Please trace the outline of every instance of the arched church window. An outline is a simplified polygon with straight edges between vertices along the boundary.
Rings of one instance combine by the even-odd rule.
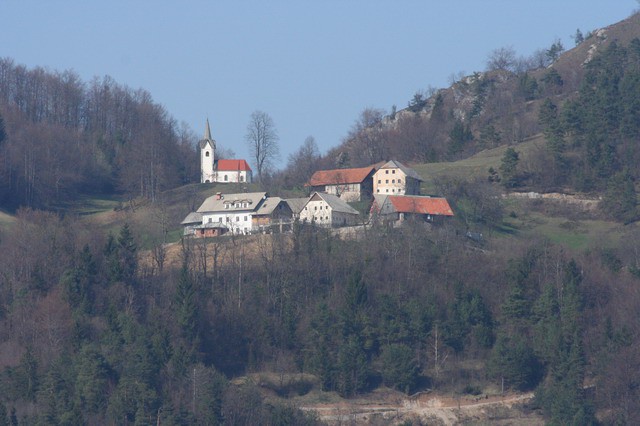
[[[205,154],[206,157],[209,157],[210,155],[209,151],[206,151]]]

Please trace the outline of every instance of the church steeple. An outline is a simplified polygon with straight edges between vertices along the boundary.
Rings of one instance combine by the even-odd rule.
[[[204,138],[199,142],[201,157],[201,183],[214,182],[216,178],[215,174],[217,161],[216,156],[216,143],[211,136],[210,125],[207,117],[205,127]]]
[[[212,141],[211,134],[210,127],[208,117],[206,120],[206,124],[204,136],[204,140]]]

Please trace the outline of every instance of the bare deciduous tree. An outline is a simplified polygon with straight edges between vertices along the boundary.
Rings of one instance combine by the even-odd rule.
[[[250,147],[251,153],[258,175],[260,182],[263,182],[263,175],[272,165],[273,161],[277,159],[279,155],[278,136],[273,120],[267,113],[260,111],[256,111],[251,114],[245,138]]]
[[[291,154],[288,159],[287,171],[289,176],[290,182],[294,185],[301,185],[307,182],[311,176],[318,168],[318,164],[320,157],[319,149],[313,136],[308,136],[301,147],[295,152]]]
[[[512,46],[507,46],[496,49],[492,51],[487,60],[487,70],[490,71],[498,70],[513,71],[516,65],[516,53]]]

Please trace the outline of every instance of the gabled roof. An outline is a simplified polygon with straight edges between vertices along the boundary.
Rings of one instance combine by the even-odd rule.
[[[420,196],[388,196],[388,200],[391,204],[394,210],[399,213],[427,214],[431,215],[452,216],[454,215],[453,211],[445,198],[436,198]]]
[[[333,211],[351,214],[359,215],[359,212],[353,208],[347,203],[339,197],[334,195],[320,192],[314,192],[310,197],[306,203],[315,200],[319,197],[329,205]]]
[[[379,169],[388,169],[395,168],[399,169],[407,176],[411,177],[420,181],[424,181],[417,172],[411,168],[404,165],[398,161],[394,160],[390,160]]]
[[[252,170],[246,160],[242,159],[221,159],[217,161],[217,171],[250,171]]]
[[[310,199],[306,198],[292,198],[283,200],[287,203],[294,214],[299,214],[302,210],[308,201]]]
[[[196,223],[201,223],[202,221],[202,213],[194,212],[190,212],[181,223],[181,225],[184,225]]]
[[[374,166],[369,166],[362,168],[339,169],[316,171],[311,177],[307,186],[316,186],[333,185],[355,183],[362,183],[374,170]]]
[[[256,211],[262,202],[267,196],[267,192],[259,192],[255,193],[223,194],[218,194],[208,197],[197,210],[198,213],[229,212],[250,211]],[[239,207],[235,208],[231,206],[246,203],[248,207]],[[225,205],[231,205],[230,208],[226,208]]]
[[[255,213],[257,215],[271,215],[280,203],[284,203],[286,201],[279,197],[267,197]]]

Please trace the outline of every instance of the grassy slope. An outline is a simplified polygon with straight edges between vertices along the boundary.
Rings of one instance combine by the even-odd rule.
[[[542,236],[571,250],[580,251],[599,246],[615,246],[625,231],[626,227],[618,223],[593,219],[586,219],[576,220],[560,213],[556,213],[553,208],[547,213],[542,205],[533,211],[531,201],[510,199],[503,202],[507,214],[513,212],[515,217],[505,216],[503,232],[496,236],[505,238],[513,236],[521,238],[532,238],[538,236]],[[425,180],[422,185],[422,193],[438,195],[435,182],[441,179],[455,179],[466,181],[477,179],[485,179],[488,175],[488,169],[492,167],[497,170],[507,146],[503,146],[483,151],[466,159],[453,162],[418,164],[412,166]],[[522,162],[526,162],[528,154],[544,145],[543,137],[539,135],[512,146],[519,153]],[[554,201],[546,201],[543,203],[554,203]]]

